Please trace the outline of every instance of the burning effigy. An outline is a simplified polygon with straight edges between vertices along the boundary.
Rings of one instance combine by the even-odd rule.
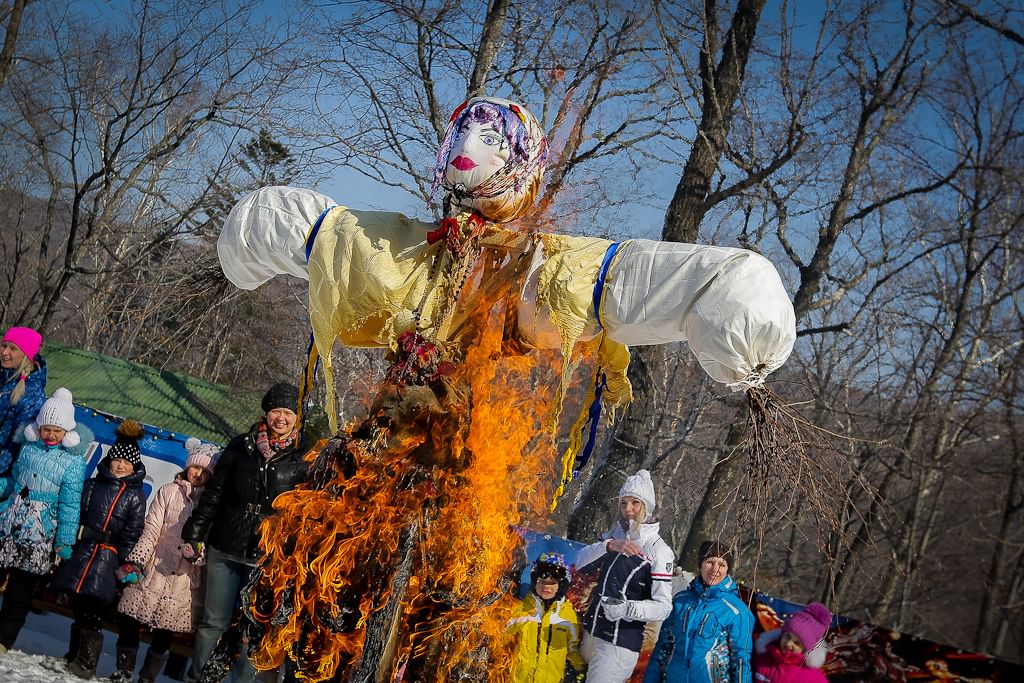
[[[632,398],[627,373],[630,345],[686,341],[709,376],[739,390],[758,386],[787,359],[796,338],[792,305],[771,262],[743,249],[637,240],[614,241],[517,229],[510,225],[530,212],[542,181],[548,148],[540,124],[524,106],[498,98],[474,98],[455,109],[437,157],[433,191],[443,190],[444,218],[436,225],[395,213],[352,210],[317,192],[289,187],[267,187],[242,200],[228,216],[217,246],[222,268],[234,285],[251,290],[280,273],[308,279],[312,340],[306,385],[319,358],[329,388],[333,387],[332,345],[387,348],[392,362],[364,420],[339,427],[330,388],[327,409],[335,436],[317,449],[308,485],[279,497],[261,531],[264,556],[245,595],[251,655],[258,668],[273,669],[288,658],[300,679],[376,681],[507,680],[510,655],[502,635],[514,602],[507,590],[520,541],[510,528],[525,515],[540,516],[585,461],[576,437],[559,463],[554,434],[567,386],[582,355],[592,355],[596,368],[588,403],[615,411]],[[578,435],[589,412],[585,407],[573,431]]]

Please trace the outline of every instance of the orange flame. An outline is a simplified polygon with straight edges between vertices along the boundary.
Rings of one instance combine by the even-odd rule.
[[[276,669],[287,656],[297,663],[302,680],[325,680],[340,672],[353,672],[360,664],[370,625],[385,613],[392,596],[401,597],[390,668],[376,680],[450,680],[471,671],[472,680],[508,681],[512,655],[504,632],[516,600],[508,592],[506,576],[520,550],[520,539],[509,526],[521,523],[524,516],[544,514],[551,493],[557,459],[553,437],[543,427],[552,407],[554,382],[538,375],[555,372],[556,361],[536,354],[505,356],[502,347],[503,311],[491,310],[489,302],[475,322],[480,337],[470,346],[437,405],[425,386],[382,391],[385,401],[417,405],[406,413],[408,423],[370,419],[348,427],[346,447],[359,465],[354,477],[339,475],[323,491],[304,487],[280,496],[274,504],[279,513],[267,519],[261,530],[265,559],[260,568],[251,615],[266,631],[253,661],[259,669]],[[409,564],[409,579],[391,583],[404,558]],[[412,532],[412,551],[402,540]]]

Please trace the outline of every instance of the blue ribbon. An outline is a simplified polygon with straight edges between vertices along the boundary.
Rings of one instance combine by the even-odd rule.
[[[611,263],[621,243],[615,242],[610,245],[606,251],[599,269],[593,292],[593,304],[596,317],[599,325],[603,328],[603,324],[601,319],[600,306],[607,273]]]
[[[322,223],[326,216],[332,209],[336,208],[336,206],[328,206],[318,217],[307,236],[305,243],[305,259],[307,264],[308,264],[312,249],[317,235]]]
[[[595,381],[594,399],[588,411],[588,426],[587,442],[573,466],[573,480],[577,475],[587,464],[592,454],[596,444],[596,435],[601,413],[601,398],[606,385],[606,376],[602,369],[598,369]]]

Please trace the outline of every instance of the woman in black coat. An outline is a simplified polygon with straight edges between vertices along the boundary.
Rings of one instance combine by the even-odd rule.
[[[82,495],[79,539],[75,544],[71,558],[61,565],[54,583],[56,589],[70,594],[75,617],[71,628],[69,669],[81,678],[93,678],[102,646],[102,617],[116,597],[118,567],[125,561],[141,535],[145,524],[146,500],[142,485],[146,473],[137,441],[143,434],[142,425],[132,420],[127,420],[119,426],[117,440],[98,465],[96,475],[85,482]]]
[[[273,512],[272,502],[278,495],[293,489],[306,479],[308,467],[296,428],[298,405],[298,389],[290,384],[277,384],[268,390],[261,405],[266,417],[246,433],[237,436],[229,442],[215,465],[213,475],[182,532],[182,539],[189,544],[182,553],[196,559],[206,555],[207,570],[203,613],[194,640],[192,665],[186,681],[198,680],[203,666],[232,620],[241,590],[247,582],[259,556],[259,524]],[[237,665],[234,681],[246,683],[255,679],[255,671],[244,654]]]

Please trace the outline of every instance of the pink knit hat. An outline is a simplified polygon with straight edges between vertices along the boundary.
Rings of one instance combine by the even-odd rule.
[[[42,337],[36,330],[25,327],[10,327],[0,342],[10,342],[16,346],[30,359],[34,359],[38,353],[42,344]]]
[[[797,613],[790,617],[782,627],[782,633],[791,633],[799,639],[807,652],[811,651],[823,638],[831,622],[831,615],[828,609],[822,603],[812,602],[805,607],[803,611]]]
[[[213,472],[214,462],[221,448],[213,444],[205,443],[191,436],[185,443],[185,447],[189,454],[186,463],[186,468],[192,466],[199,467],[211,473]]]

